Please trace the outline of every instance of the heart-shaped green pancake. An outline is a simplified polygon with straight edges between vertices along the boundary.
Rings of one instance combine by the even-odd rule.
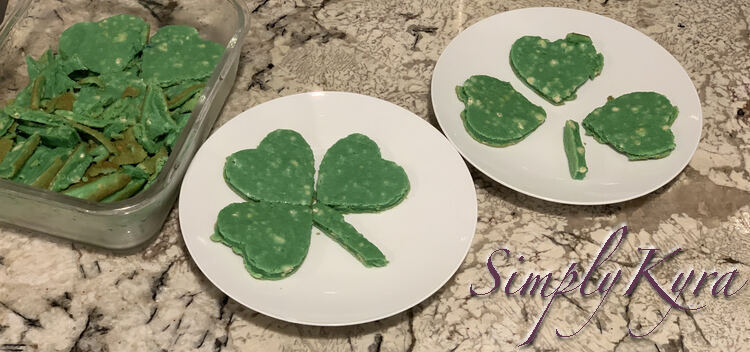
[[[386,257],[375,245],[370,242],[350,224],[346,222],[343,215],[334,209],[320,203],[313,204],[312,215],[315,226],[343,247],[363,264],[368,267],[382,267],[388,264]]]
[[[165,86],[174,84],[189,80],[208,78],[224,52],[224,47],[217,43],[201,39],[196,29],[188,26],[171,25],[160,28],[152,37],[148,45],[143,51],[142,77],[146,80]]]
[[[546,120],[546,112],[542,108],[530,102],[508,83],[489,76],[481,75],[475,75],[466,80],[463,86],[456,87],[458,98],[464,103],[465,107],[461,114],[465,129],[475,140],[488,145],[499,147],[507,146],[517,143],[526,137]]]
[[[582,122],[587,134],[593,136],[598,142],[608,144],[619,152],[627,155],[630,160],[636,160],[662,158],[670,154],[675,147],[674,136],[670,128],[678,114],[678,108],[672,105],[666,97],[658,93],[652,92],[633,92],[608,101],[606,104],[592,111]]]
[[[268,134],[261,142],[256,149],[248,149],[235,152],[227,158],[224,169],[224,176],[230,187],[247,199],[301,205],[312,205],[314,178],[314,157],[310,147],[301,135],[295,131],[279,129]]]
[[[525,36],[518,39],[512,46],[510,54],[510,60],[512,68],[519,78],[543,97],[552,103],[558,105],[562,104],[566,101],[575,99],[577,89],[589,79],[592,79],[600,74],[603,67],[603,55],[597,52],[590,38],[584,35],[574,33],[570,33],[564,38],[552,42],[537,36]]]
[[[243,256],[246,268],[253,277],[260,279],[281,279],[293,273],[302,263],[307,255],[310,244],[312,223],[311,207],[278,203],[258,202],[247,202],[230,204],[219,212],[216,227],[216,233],[212,236],[213,240],[221,242],[229,246],[238,254]]]
[[[98,22],[84,22],[75,24],[64,31],[59,40],[59,52],[65,58],[77,56],[89,70],[99,73],[122,71],[127,66],[137,53],[143,49],[148,38],[149,26],[146,22],[136,16],[128,15],[117,15]]]
[[[354,133],[338,141],[326,152],[320,166],[317,185],[317,198],[319,202],[343,212],[368,212],[379,211],[392,207],[404,199],[410,188],[409,180],[403,168],[394,162],[382,159],[378,145],[365,135]]]

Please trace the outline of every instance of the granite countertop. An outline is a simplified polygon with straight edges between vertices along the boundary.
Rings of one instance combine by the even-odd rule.
[[[689,166],[672,182],[653,193],[633,201],[607,206],[563,206],[531,198],[499,185],[472,169],[479,203],[478,231],[466,260],[451,280],[437,293],[407,312],[376,322],[350,327],[324,328],[290,324],[253,312],[234,302],[208,282],[188,256],[180,234],[177,207],[171,212],[159,237],[143,251],[123,256],[8,227],[0,227],[0,351],[323,351],[501,351],[517,349],[545,305],[540,298],[498,295],[469,299],[469,284],[490,288],[492,282],[485,265],[489,253],[503,246],[526,256],[525,270],[564,272],[571,261],[589,265],[608,234],[625,222],[631,233],[613,263],[631,273],[639,264],[638,246],[655,246],[664,250],[682,247],[684,252],[654,271],[657,281],[670,282],[678,269],[740,271],[736,289],[750,276],[750,2],[663,0],[616,1],[528,0],[288,1],[249,1],[251,29],[243,50],[237,81],[216,126],[221,125],[240,112],[273,98],[313,90],[353,91],[391,101],[437,125],[430,104],[430,77],[439,54],[462,29],[488,16],[511,9],[536,6],[572,7],[608,16],[641,30],[671,52],[690,74],[703,104],[704,124],[701,143]],[[631,296],[613,294],[579,335],[564,340],[555,336],[555,327],[563,333],[573,333],[595,309],[600,300],[573,294],[556,301],[530,351],[742,351],[750,344],[750,290],[746,288],[730,299],[688,295],[680,302],[707,307],[693,312],[673,311],[653,333],[642,339],[628,337],[628,328],[643,334],[660,322],[668,307],[648,286]],[[76,22],[76,14],[58,11],[58,20]],[[146,6],[160,7],[161,1],[138,1]]]

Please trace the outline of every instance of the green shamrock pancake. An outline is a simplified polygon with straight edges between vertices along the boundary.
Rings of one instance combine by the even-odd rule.
[[[315,226],[343,247],[362,263],[367,267],[382,267],[388,264],[388,262],[384,255],[375,245],[370,242],[350,224],[346,222],[343,215],[334,209],[320,203],[313,204],[312,215]]]
[[[75,24],[64,31],[59,40],[59,53],[66,58],[77,56],[89,70],[99,73],[118,71],[123,71],[137,53],[143,49],[147,41],[149,32],[149,25],[140,18],[130,15],[117,15],[98,22],[84,22]]]
[[[546,120],[546,112],[542,108],[531,103],[508,83],[489,76],[481,75],[475,75],[466,80],[463,86],[456,87],[458,98],[466,105],[461,115],[465,128],[471,137],[480,142],[491,146],[502,147],[517,143],[526,137]]]
[[[562,105],[565,101],[576,99],[576,90],[588,80],[592,79],[600,74],[603,67],[603,55],[597,52],[590,38],[586,35],[570,33],[564,38],[552,42],[537,36],[525,36],[518,39],[512,46],[510,54],[510,60],[512,68],[519,78],[540,95],[555,105]]]
[[[675,147],[675,138],[670,128],[678,114],[678,108],[672,105],[666,97],[658,93],[652,92],[633,92],[608,101],[606,104],[592,111],[582,122],[587,134],[593,136],[598,142],[608,144],[617,151],[625,155],[631,160],[638,160],[662,158],[670,154]]]
[[[231,247],[235,253],[239,254],[243,257],[246,269],[255,278],[272,280],[281,279],[290,275],[298,269],[307,255],[310,244],[312,224],[311,210],[309,206],[264,202],[256,202],[235,203],[228,205],[219,212],[215,233],[211,238]]]
[[[201,39],[196,29],[188,26],[170,25],[161,28],[152,36],[148,45],[143,51],[143,59],[142,68],[144,80],[166,86],[190,80],[198,80],[208,78],[224,52],[224,47],[217,43]]]
[[[269,133],[260,143],[256,149],[247,149],[236,152],[227,158],[224,170],[224,177],[231,188],[244,197],[251,200],[284,203],[308,206],[312,204],[314,180],[314,157],[310,147],[301,135],[295,131],[279,129]]]
[[[567,120],[563,130],[563,143],[568,162],[569,172],[573,179],[580,180],[584,178],[588,170],[585,158],[585,149],[580,137],[579,124],[572,120]]]
[[[378,145],[365,135],[354,133],[338,141],[326,152],[320,166],[317,185],[317,200],[322,203],[342,212],[377,212],[394,206],[404,199],[410,188],[409,180],[402,167],[391,161],[382,159]]]
[[[294,273],[304,261],[310,244],[311,229],[314,224],[367,267],[383,267],[389,262],[380,250],[345,220],[342,212],[375,212],[393,206],[403,200],[410,187],[409,181],[403,169],[395,163],[382,159],[378,145],[366,136],[356,133],[340,140],[327,151],[321,164],[318,180],[317,202],[313,203],[314,194],[314,158],[311,148],[300,134],[295,131],[280,129],[268,134],[256,148],[238,151],[228,157],[224,167],[224,178],[231,189],[250,201],[230,204],[219,212],[212,240],[226,245],[243,258],[246,269],[254,278],[272,280],[281,279]]]

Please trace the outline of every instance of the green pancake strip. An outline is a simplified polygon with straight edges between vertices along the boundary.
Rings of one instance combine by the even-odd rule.
[[[216,232],[212,238],[228,245],[237,253],[241,253],[245,263],[245,267],[252,276],[259,279],[276,280],[289,276],[297,270],[306,258],[310,244],[312,224],[312,216],[310,207],[290,204],[263,202],[245,202],[230,204],[219,212],[216,228]]]
[[[165,139],[165,143],[171,150],[178,139],[180,135],[187,123],[192,113],[186,113],[184,114],[180,114],[175,118],[177,126],[175,130],[169,133]]]
[[[198,102],[201,98],[202,94],[195,94],[195,95],[173,111],[172,113],[174,114],[178,114],[191,113],[194,109]]]
[[[11,180],[29,185],[38,185],[46,187],[51,179],[49,176],[48,170],[58,171],[70,152],[69,148],[49,148],[42,145],[39,145],[17,173]]]
[[[130,126],[134,125],[139,118],[141,111],[140,111],[143,101],[143,96],[137,97],[127,97],[119,99],[107,107],[102,113],[100,117],[101,120],[106,121],[110,124],[121,124]]]
[[[42,143],[51,147],[59,147],[72,148],[79,144],[81,140],[76,130],[68,126],[60,126],[38,127],[18,125],[17,130],[28,135],[39,134],[41,138]]]
[[[337,141],[326,153],[320,165],[317,187],[317,198],[319,202],[342,212],[377,212],[394,206],[402,201],[410,190],[410,182],[403,168],[394,162],[382,159],[380,150],[377,144],[368,137],[357,132]]]
[[[5,111],[8,115],[17,120],[52,126],[61,126],[66,122],[58,116],[49,114],[42,111],[16,107],[16,106],[6,106]]]
[[[220,44],[201,39],[196,29],[188,26],[170,25],[160,28],[151,38],[149,44],[143,51],[142,76],[146,81],[153,82],[165,86],[190,80],[195,80],[208,78],[223,54],[224,49]]]
[[[198,84],[194,84],[187,87],[181,92],[173,96],[171,96],[167,102],[169,109],[174,109],[180,106],[190,99],[196,94],[202,91],[205,86],[204,82]]]
[[[141,119],[138,123],[138,128],[134,130],[136,139],[151,154],[155,153],[160,145],[156,139],[167,134],[175,130],[177,126],[174,120],[170,116],[162,89],[157,85],[151,84],[148,88],[143,106]]]
[[[91,118],[99,117],[104,112],[104,107],[109,105],[117,99],[121,93],[117,94],[113,94],[113,92],[99,88],[88,86],[81,88],[73,104],[73,112]]]
[[[564,38],[552,42],[537,36],[524,36],[515,41],[510,52],[510,58],[511,66],[518,77],[538,94],[553,104],[560,105],[567,101],[575,99],[577,89],[587,81],[599,75],[603,67],[603,55],[597,52],[589,36],[574,33],[570,33]]]
[[[7,114],[2,110],[0,110],[0,136],[3,136],[9,129],[15,120]]]
[[[75,113],[72,111],[60,110],[56,110],[52,116],[55,118],[59,118],[63,121],[69,124],[76,123],[89,127],[100,129],[104,128],[112,122],[107,120],[96,118],[91,118],[86,116],[82,114]]]
[[[248,199],[259,201],[274,202],[308,206],[312,204],[314,180],[314,158],[311,148],[299,133],[289,130],[279,129],[268,134],[260,143],[256,149],[240,150],[227,157],[224,169],[224,177],[228,185],[239,194]]]
[[[36,62],[33,58],[27,57],[26,61],[30,84],[28,102],[24,97],[24,107],[38,108],[39,103],[41,99],[50,99],[71,90],[76,87],[76,83],[68,76],[76,70],[84,70],[86,67],[77,55],[73,55],[65,58],[53,55],[51,51],[47,50]]]
[[[110,153],[108,149],[103,145],[95,145],[94,143],[90,143],[91,145],[88,151],[88,152],[93,158],[93,162],[100,162],[106,159],[110,156]]]
[[[70,155],[64,163],[62,167],[52,180],[49,187],[50,190],[57,192],[61,191],[76,183],[81,182],[83,176],[89,166],[93,161],[93,157],[86,150],[86,144],[80,144]]]
[[[631,160],[657,159],[668,156],[675,147],[675,140],[674,135],[670,128],[678,114],[678,108],[672,105],[666,97],[656,92],[632,92],[606,102],[606,104],[592,111],[582,122],[587,134],[593,136],[598,142],[608,144],[617,151],[625,155]]]
[[[312,212],[314,225],[343,247],[363,264],[367,267],[381,267],[386,266],[388,262],[385,256],[375,245],[370,242],[350,224],[346,222],[343,215],[334,209],[320,203],[315,203]]]
[[[572,120],[567,120],[563,130],[563,142],[564,148],[568,162],[570,176],[574,179],[579,180],[584,178],[588,170],[585,158],[585,149],[580,137],[579,124]]]
[[[0,138],[0,162],[2,162],[3,161],[5,157],[11,149],[13,145],[13,139],[6,137],[2,138]]]
[[[115,155],[110,158],[110,161],[118,165],[127,165],[140,163],[148,157],[147,153],[140,144],[136,142],[132,129],[128,129],[123,134],[122,139],[118,140],[113,143],[117,151]]]
[[[92,71],[102,73],[116,71],[122,71],[146,44],[149,32],[149,25],[139,17],[124,14],[110,17],[98,22],[84,22],[75,24],[64,31],[59,39],[59,53],[65,57],[78,56],[86,67]]]
[[[99,201],[123,188],[130,182],[131,178],[129,175],[121,172],[118,172],[102,176],[88,183],[75,186],[63,192],[63,194],[78,198],[94,201]]]
[[[465,107],[461,114],[464,126],[470,136],[481,143],[497,147],[508,146],[519,142],[525,138],[544,122],[546,118],[546,112],[540,107],[530,102],[508,83],[489,76],[481,75],[475,75],[466,80],[463,86],[456,87],[457,97],[464,103]]]
[[[168,160],[168,156],[166,154],[162,157],[158,158],[155,165],[155,169],[154,173],[150,176],[144,188],[145,189],[149,188],[155,181]]]
[[[146,182],[146,179],[132,179],[126,186],[112,194],[102,199],[101,202],[105,203],[118,201],[126,199],[130,197],[136,193],[141,190]]]
[[[39,144],[41,139],[38,134],[34,134],[24,141],[17,141],[15,146],[7,153],[0,164],[0,178],[10,179],[15,176],[24,164],[33,153]]]

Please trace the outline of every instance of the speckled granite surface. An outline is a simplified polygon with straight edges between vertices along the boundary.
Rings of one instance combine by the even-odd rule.
[[[178,208],[173,211],[158,238],[145,251],[128,255],[116,255],[13,229],[0,227],[0,351],[307,351],[515,351],[544,306],[542,299],[497,294],[480,298],[467,298],[470,283],[485,289],[493,283],[484,264],[490,252],[502,246],[526,257],[526,263],[498,263],[499,271],[564,271],[572,261],[589,266],[602,242],[617,224],[627,223],[632,233],[609,265],[623,268],[624,282],[639,264],[638,246],[655,246],[666,250],[681,246],[684,252],[656,270],[658,280],[669,283],[677,270],[739,270],[738,286],[750,276],[750,23],[750,4],[744,1],[632,1],[450,0],[281,2],[264,0],[250,2],[252,27],[244,51],[237,82],[217,126],[253,105],[281,96],[317,89],[351,91],[393,101],[435,124],[429,101],[429,84],[433,66],[441,51],[458,32],[485,17],[510,9],[541,5],[579,8],[611,17],[643,31],[669,50],[689,73],[701,97],[705,122],[701,144],[689,166],[671,183],[652,194],[621,204],[594,207],[562,206],[531,198],[498,185],[473,170],[479,202],[479,227],[470,253],[454,278],[436,294],[409,311],[378,322],[343,328],[308,327],[280,322],[244,308],[223,295],[205,279],[187,255],[178,227]],[[688,305],[707,304],[704,309],[690,313],[672,311],[654,332],[642,340],[628,337],[628,328],[639,334],[647,333],[664,315],[668,306],[648,287],[627,298],[619,292],[610,296],[588,326],[575,337],[563,340],[555,336],[555,328],[565,335],[577,330],[594,310],[600,299],[575,294],[555,302],[534,344],[527,351],[747,351],[750,347],[750,288],[728,299],[686,296]],[[73,22],[82,19],[67,11],[51,12],[63,2],[44,0],[49,7],[36,15]]]

